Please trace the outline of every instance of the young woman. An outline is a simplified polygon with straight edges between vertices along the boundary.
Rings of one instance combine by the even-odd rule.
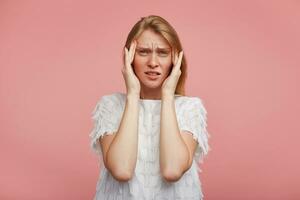
[[[208,139],[209,135],[206,129],[206,110],[200,98],[185,96],[184,85],[187,73],[187,65],[177,33],[166,20],[159,16],[151,15],[143,18],[134,25],[128,36],[124,50],[124,65],[122,72],[125,81],[127,93],[116,92],[108,95],[103,95],[97,104],[93,112],[93,117],[95,124],[94,128],[90,135],[92,148],[98,153],[101,162],[101,171],[96,188],[96,194],[94,199],[104,200],[109,199],[159,200],[192,199],[196,200],[204,199],[198,174],[201,170],[198,165],[198,161],[202,162],[204,156],[209,152]]]

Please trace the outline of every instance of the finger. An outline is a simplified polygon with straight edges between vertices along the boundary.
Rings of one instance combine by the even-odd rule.
[[[178,67],[177,66],[177,62],[178,58],[176,57],[179,57],[175,54],[177,54],[175,50],[172,52],[174,58],[173,61],[173,67],[170,75],[172,75],[176,74],[177,69]]]
[[[131,63],[128,61],[130,61],[129,58],[130,60],[129,56],[129,52],[127,48],[125,46],[125,57],[126,61],[125,68],[127,69],[129,73],[133,73],[133,69]]]
[[[176,65],[178,60],[178,54],[176,50],[175,54],[174,58],[175,56],[174,61],[175,64],[173,65]]]
[[[176,70],[179,70],[181,66],[183,56],[183,52],[182,50],[179,54],[178,59],[177,57]]]
[[[128,61],[130,61],[131,54],[133,43],[131,41],[129,48],[128,50],[127,48],[128,52]]]
[[[135,52],[137,44],[137,41],[135,40],[134,39],[133,44],[130,60],[130,62],[131,64],[134,59],[135,53]]]
[[[125,64],[127,67],[128,60],[129,62],[128,55],[128,50],[125,46],[124,50],[125,52]]]
[[[134,39],[131,43],[129,53],[130,59],[130,61],[133,56],[133,53],[135,49],[136,43]]]
[[[175,65],[175,51],[176,50],[172,49],[172,63],[174,67]]]

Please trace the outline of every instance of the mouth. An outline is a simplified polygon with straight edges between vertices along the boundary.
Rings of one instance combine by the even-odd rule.
[[[145,73],[150,79],[154,79],[158,78],[161,74],[158,72],[145,72]]]
[[[158,72],[152,71],[149,71],[145,72],[146,74],[151,75],[160,75],[160,73]]]

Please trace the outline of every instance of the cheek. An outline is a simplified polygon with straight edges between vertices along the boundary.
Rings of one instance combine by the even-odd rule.
[[[143,73],[143,68],[144,64],[142,63],[144,63],[141,59],[137,58],[134,58],[133,63],[132,62],[133,69],[137,76],[138,75],[139,75]]]
[[[165,60],[165,61],[161,63],[162,68],[165,73],[167,73],[171,71],[173,65],[171,61],[172,60]]]
[[[133,61],[133,65],[137,68],[140,68],[144,65],[145,61],[141,58],[137,56],[136,55]]]
[[[160,59],[160,62],[162,66],[167,67],[171,65],[172,65],[172,63],[171,56],[168,57]]]

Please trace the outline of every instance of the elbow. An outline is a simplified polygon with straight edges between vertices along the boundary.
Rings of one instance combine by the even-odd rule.
[[[126,182],[132,179],[133,175],[134,168],[133,170],[129,170],[124,167],[124,165],[120,165],[119,163],[115,163],[107,162],[106,160],[105,164],[105,168],[109,171],[113,178],[120,182]]]
[[[165,170],[162,172],[162,176],[165,181],[170,182],[175,182],[179,180],[182,176],[182,173],[179,171],[169,170]]]
[[[190,167],[192,165],[187,164],[186,165],[182,165],[177,167],[172,166],[164,167],[161,166],[161,171],[162,177],[165,181],[170,182],[177,182]]]
[[[126,182],[132,179],[133,175],[133,173],[128,171],[116,169],[112,169],[114,170],[109,170],[114,179],[115,179],[120,182]]]

